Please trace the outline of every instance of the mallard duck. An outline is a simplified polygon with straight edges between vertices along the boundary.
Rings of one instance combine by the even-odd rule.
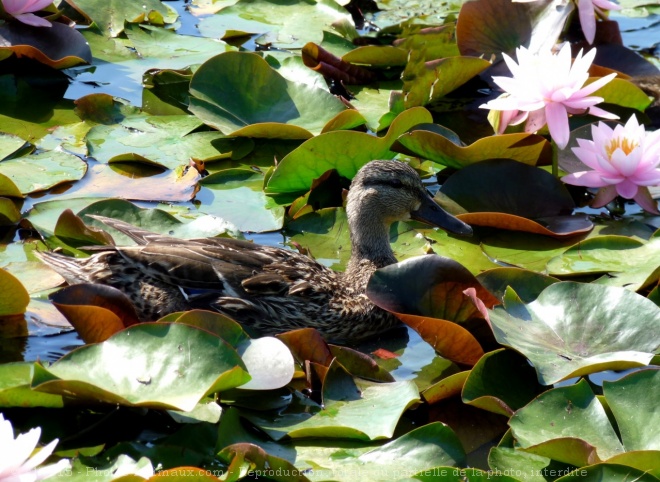
[[[48,252],[40,253],[41,259],[62,275],[68,283],[100,283],[112,286],[124,292],[134,304],[141,320],[155,320],[169,313],[197,308],[215,310],[239,322],[250,330],[262,334],[272,334],[304,327],[314,327],[329,340],[341,343],[351,343],[379,334],[400,324],[393,315],[378,308],[365,295],[368,281],[375,270],[397,262],[389,242],[389,225],[398,220],[416,219],[460,235],[471,235],[472,228],[441,209],[427,192],[416,171],[406,164],[398,161],[372,161],[360,169],[353,180],[348,195],[346,207],[352,250],[345,273],[335,272],[303,254],[284,248],[259,245],[246,241],[223,238],[182,240],[152,233],[115,219],[95,217],[107,225],[131,237],[139,245],[89,247],[93,254],[87,258],[76,258]]]

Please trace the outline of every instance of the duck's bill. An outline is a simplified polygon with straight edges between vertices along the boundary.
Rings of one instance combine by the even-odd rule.
[[[451,233],[467,236],[471,236],[473,232],[472,228],[467,224],[447,212],[443,209],[427,194],[419,207],[416,211],[411,212],[411,218],[420,221],[439,227]]]

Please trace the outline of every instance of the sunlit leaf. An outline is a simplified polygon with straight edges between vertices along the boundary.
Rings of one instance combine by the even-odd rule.
[[[461,168],[475,163],[497,158],[510,159],[526,164],[532,165],[543,164],[550,160],[550,144],[543,137],[533,134],[506,134],[495,136],[485,137],[468,146],[459,145],[440,133],[422,129],[418,129],[405,133],[396,140],[404,147],[404,152],[414,154],[450,167]],[[394,144],[396,149],[401,149]]]
[[[0,317],[24,313],[29,301],[29,294],[18,279],[4,269],[0,269]]]
[[[349,14],[336,2],[327,0],[296,2],[284,0],[240,0],[233,5],[223,9],[216,14],[203,19],[199,27],[203,35],[208,37],[225,39],[234,36],[249,34],[259,34],[272,33],[272,43],[279,48],[301,48],[305,43],[310,42],[321,43],[323,30],[330,29],[330,25],[342,19],[352,23]]]
[[[331,364],[323,385],[323,397],[324,403],[322,407],[310,401],[304,413],[298,413],[288,410],[281,411],[275,419],[253,412],[241,412],[244,416],[276,440],[288,435],[292,438],[325,437],[336,437],[363,440],[373,440],[391,437],[397,422],[402,413],[419,400],[417,388],[410,382],[376,383],[354,381],[338,362],[334,360]]]
[[[30,384],[32,376],[32,368],[34,364],[31,362],[21,362],[17,363],[8,363],[0,364],[0,407],[48,407],[59,408],[63,406],[63,401],[61,396],[38,392],[31,389]]]
[[[227,134],[233,133],[244,127],[262,123],[273,123],[278,132],[274,135],[269,134],[268,130],[261,132],[244,132],[240,135],[301,139],[311,137],[311,133],[319,134],[326,123],[337,114],[347,108],[339,100],[327,92],[304,84],[297,84],[285,79],[257,54],[243,52],[227,52],[216,56],[201,65],[192,77],[190,87],[190,110],[203,121]]]
[[[523,303],[511,288],[507,288],[503,306],[499,306],[490,311],[490,319],[496,339],[502,344],[511,347],[524,354],[534,364],[540,384],[549,385],[568,378],[609,369],[619,370],[648,364],[657,350],[657,341],[647,335],[660,327],[660,308],[649,300],[633,292],[620,288],[570,282],[550,284],[532,303]]]
[[[202,330],[184,324],[142,323],[119,332],[103,343],[85,346],[71,352],[47,368],[36,364],[31,387],[44,393],[63,394],[83,400],[125,405],[190,411],[205,394],[236,387],[246,382],[249,378],[240,357],[233,349],[218,337]]]
[[[375,159],[391,159],[396,155],[390,149],[396,138],[417,124],[431,122],[430,112],[420,107],[407,110],[398,116],[390,127],[386,135],[380,138],[364,133],[348,131],[335,131],[319,135],[308,140],[284,158],[278,165],[266,186],[266,192],[273,193],[298,192],[308,190],[313,180],[320,177],[326,171],[334,169],[343,177],[351,179],[363,165]],[[338,144],[342,146],[341,152],[336,151]]]
[[[492,269],[479,274],[477,278],[484,287],[498,299],[502,300],[506,293],[506,288],[510,285],[523,302],[530,302],[535,300],[542,291],[550,285],[559,281],[558,279],[531,271],[517,268],[510,268],[502,267]]]
[[[99,125],[92,128],[86,136],[90,155],[100,162],[112,162],[131,161],[155,164],[170,169],[188,164],[191,158],[203,160],[215,159],[222,154],[212,146],[212,141],[224,137],[216,131],[210,132],[192,132],[204,124],[199,119],[191,115],[169,116],[140,116],[124,117],[120,123],[111,125]]]
[[[7,160],[0,162],[0,173],[11,179],[23,194],[44,190],[59,184],[70,181],[76,181],[82,178],[87,170],[87,165],[76,156],[62,152],[53,151],[44,152],[14,159]]]

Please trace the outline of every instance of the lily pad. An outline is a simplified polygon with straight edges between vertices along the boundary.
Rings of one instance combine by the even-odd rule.
[[[557,238],[568,237],[587,232],[593,229],[593,223],[584,215],[569,216],[574,207],[573,200],[563,184],[546,171],[514,161],[502,159],[481,162],[464,168],[450,176],[441,188],[442,197],[449,197],[449,201],[439,201],[455,203],[468,212],[462,219],[467,222],[481,225],[548,235]]]
[[[391,159],[395,156],[390,147],[399,136],[417,124],[431,122],[431,115],[425,108],[419,107],[406,110],[395,119],[385,136],[380,138],[364,133],[348,131],[338,131],[325,133],[308,140],[285,157],[278,165],[266,185],[266,193],[285,193],[308,191],[313,181],[327,171],[334,169],[342,176],[351,180],[362,166],[374,159]],[[337,151],[337,146],[342,146],[341,150]]]
[[[320,133],[326,123],[346,108],[342,102],[325,90],[291,82],[283,77],[258,55],[244,52],[227,52],[216,56],[201,65],[192,77],[190,87],[190,110],[205,123],[229,135],[254,124],[266,124],[262,130],[242,130],[241,135],[251,137],[267,137],[305,139]]]
[[[405,98],[404,104],[406,108],[421,106],[432,103],[448,94],[467,82],[491,65],[489,61],[475,57],[450,57],[427,61],[426,57],[418,50],[412,50],[409,54],[409,59],[402,74],[403,86],[403,91]]]
[[[449,167],[459,169],[472,164],[497,158],[510,159],[528,165],[546,164],[550,160],[551,152],[549,142],[541,136],[534,134],[506,134],[481,138],[469,146],[462,146],[448,136],[447,132],[442,133],[419,128],[406,133],[399,137],[394,147],[395,150],[419,156]]]
[[[534,301],[543,290],[554,283],[559,282],[559,279],[524,269],[500,267],[489,270],[477,275],[477,278],[484,287],[498,299],[503,299],[506,293],[507,286],[510,286],[522,300],[526,303]]]
[[[648,427],[657,427],[660,423],[660,415],[654,402],[660,394],[660,370],[656,368],[636,371],[614,382],[603,381],[603,393],[610,409],[616,420],[623,444],[627,452],[638,451],[660,451],[660,438]]]
[[[21,149],[26,144],[24,140],[20,137],[2,132],[0,132],[0,160],[2,160]]]
[[[571,275],[597,273],[608,273],[609,275],[597,283],[612,286],[624,286],[631,290],[636,291],[656,283],[660,276],[660,236],[654,236],[647,242],[642,242],[628,237],[627,236],[600,236],[582,241],[569,248],[561,254],[551,259],[547,265],[548,272],[553,275]]]
[[[204,395],[238,386],[248,381],[249,377],[241,360],[236,351],[219,338],[205,331],[183,324],[153,323],[143,323],[131,327],[116,334],[103,343],[85,346],[71,352],[47,368],[36,364],[31,387],[41,392],[64,395],[86,401],[187,411],[191,410]]]
[[[17,223],[21,218],[21,214],[18,210],[15,203],[11,199],[0,197],[0,226],[11,225]]]
[[[76,181],[82,178],[87,170],[87,165],[76,156],[62,152],[50,151],[0,162],[0,173],[11,179],[22,193],[26,194],[47,189],[59,184],[70,181]]]
[[[371,278],[367,287],[367,295],[376,305],[393,313],[405,323],[414,329],[444,357],[457,362],[473,365],[483,354],[483,349],[474,336],[460,324],[474,318],[484,318],[481,309],[466,292],[471,290],[489,306],[498,302],[478,282],[468,270],[455,261],[435,255],[428,255],[414,258],[377,270]]]
[[[277,48],[298,49],[308,42],[320,43],[323,37],[323,31],[328,30],[333,23],[342,20],[351,22],[350,14],[336,2],[329,0],[322,0],[316,1],[306,0],[301,2],[293,0],[240,0],[233,5],[224,8],[214,15],[204,18],[201,22],[199,28],[203,35],[207,37],[226,39],[230,37],[249,34],[264,34],[269,33],[269,40]]]
[[[151,14],[156,13],[160,16],[161,22],[166,18],[170,24],[176,20],[176,14],[173,15],[173,11],[164,4],[157,0],[147,0],[137,3],[129,2],[127,3],[120,0],[112,0],[108,1],[102,0],[73,0],[69,3],[77,12],[85,17],[91,22],[93,21],[103,33],[112,37],[117,37],[123,32],[125,22],[134,23],[139,23],[154,19]]]
[[[463,402],[489,411],[509,417],[517,410],[528,403],[543,390],[536,382],[535,372],[524,357],[511,350],[500,349],[484,355],[471,370],[463,386],[462,395]]]
[[[0,55],[10,52],[19,57],[26,57],[34,59],[41,63],[57,69],[65,69],[80,64],[92,64],[92,54],[90,48],[85,39],[77,30],[59,22],[53,22],[51,28],[32,27],[16,22],[5,22],[0,28]]]
[[[29,302],[29,294],[18,279],[4,269],[0,269],[0,317],[20,314],[24,313]]]
[[[509,422],[518,447],[526,451],[580,467],[592,463],[602,461],[623,452],[624,448],[618,438],[602,405],[589,387],[587,380],[582,380],[574,385],[553,389],[542,394],[528,405],[518,411]]]
[[[230,223],[241,231],[261,232],[281,229],[284,219],[284,208],[276,204],[272,198],[265,195],[263,191],[263,176],[251,170],[241,169],[230,169],[217,172],[201,180],[201,184],[207,189],[201,192],[198,197],[204,200],[206,191],[211,195],[210,204],[199,208],[203,212],[216,216]]]
[[[34,363],[30,362],[19,362],[17,363],[10,363],[0,364],[0,407],[44,407],[61,408],[63,405],[63,400],[61,396],[48,394],[35,391],[30,388],[33,367]]]
[[[308,401],[304,412],[297,413],[285,410],[281,412],[273,419],[258,413],[242,411],[242,416],[248,419],[276,441],[288,436],[294,439],[313,437],[346,438],[362,440],[374,440],[390,438],[403,411],[419,401],[419,395],[415,384],[411,382],[373,383],[354,380],[336,360],[331,363],[323,385],[323,407]]]
[[[154,164],[170,169],[188,164],[191,158],[202,160],[212,160],[222,155],[211,142],[224,136],[216,131],[210,132],[192,132],[204,124],[196,117],[187,115],[173,116],[139,116],[122,118],[121,123],[112,125],[99,125],[92,128],[86,136],[90,156],[101,162],[122,162],[133,161]]]
[[[549,385],[568,378],[610,369],[619,370],[648,364],[658,349],[658,341],[647,335],[660,328],[660,308],[651,301],[633,292],[620,288],[570,282],[561,282],[550,285],[532,303],[523,303],[512,289],[508,287],[503,306],[499,306],[490,311],[490,319],[496,339],[501,344],[512,347],[526,356],[536,369],[539,382],[544,385]]]

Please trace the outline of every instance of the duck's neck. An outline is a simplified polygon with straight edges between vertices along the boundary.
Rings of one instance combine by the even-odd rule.
[[[386,222],[377,212],[367,209],[363,206],[350,206],[347,210],[348,220],[351,237],[351,257],[347,266],[346,275],[355,279],[363,279],[366,289],[366,282],[373,272],[377,269],[397,262],[390,245],[389,233],[390,223]]]

